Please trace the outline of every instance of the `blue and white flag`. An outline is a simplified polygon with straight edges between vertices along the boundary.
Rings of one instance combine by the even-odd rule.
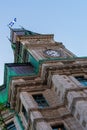
[[[9,23],[8,26],[11,27],[13,26],[16,21],[17,23],[17,19],[15,17],[14,20]]]

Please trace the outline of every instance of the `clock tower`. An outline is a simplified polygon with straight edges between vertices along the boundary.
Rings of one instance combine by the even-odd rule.
[[[47,60],[47,59],[51,60],[51,59],[53,60],[61,58],[71,58],[75,56],[76,55],[72,54],[69,50],[67,50],[61,42],[56,42],[54,39],[54,35],[52,34],[47,35],[49,34],[38,34],[36,35],[31,36],[27,37],[29,38],[26,42],[26,39],[23,39],[21,36],[20,40],[21,38],[21,43],[27,48],[31,56],[32,55],[37,61],[42,60]]]
[[[32,60],[30,59],[34,58],[37,62],[48,60],[53,60],[69,58],[77,57],[74,54],[67,49],[65,47],[62,42],[56,42],[54,39],[54,35],[52,34],[40,34],[29,31],[28,31],[24,29],[21,30],[20,28],[19,30],[14,29],[11,34],[13,35],[11,37],[12,41],[13,44],[12,45],[16,47],[13,47],[17,49],[14,49],[14,54],[16,64],[17,63],[21,61],[22,62],[26,61],[27,62],[31,61],[32,63]],[[25,33],[25,37],[24,35]]]

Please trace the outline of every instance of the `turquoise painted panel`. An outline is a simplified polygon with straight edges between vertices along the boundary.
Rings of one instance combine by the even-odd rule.
[[[38,73],[39,67],[39,62],[31,55],[29,55],[29,60],[28,60],[35,68],[35,72]]]

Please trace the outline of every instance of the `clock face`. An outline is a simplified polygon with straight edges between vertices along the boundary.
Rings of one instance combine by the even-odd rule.
[[[44,53],[49,56],[54,57],[59,57],[60,55],[59,51],[57,50],[47,49],[49,50],[45,50]]]

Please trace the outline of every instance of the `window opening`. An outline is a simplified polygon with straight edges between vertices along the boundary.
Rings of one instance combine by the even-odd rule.
[[[36,94],[38,95],[33,95],[34,100],[36,101],[39,107],[40,108],[44,108],[49,106],[46,100],[42,94]]]
[[[87,86],[87,79],[83,76],[79,76],[75,77],[83,86]]]
[[[22,104],[22,113],[23,113],[26,120],[27,122],[28,120],[28,114],[24,106]]]
[[[7,129],[8,130],[17,130],[13,121],[12,121],[6,125]]]
[[[52,126],[52,130],[66,130],[66,129],[63,124],[59,124],[61,125]]]

